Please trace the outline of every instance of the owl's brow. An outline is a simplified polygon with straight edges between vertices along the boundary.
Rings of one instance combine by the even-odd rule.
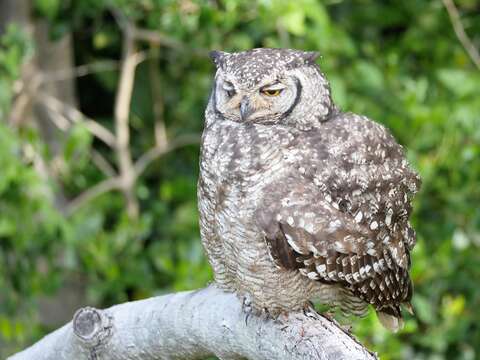
[[[259,89],[264,90],[270,89],[273,90],[281,89],[285,88],[285,85],[279,80],[275,80],[274,82],[264,85]]]
[[[228,90],[233,89],[235,88],[232,82],[225,80],[222,85],[224,89]]]

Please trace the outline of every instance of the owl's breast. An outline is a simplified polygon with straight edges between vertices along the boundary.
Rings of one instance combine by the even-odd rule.
[[[203,158],[213,180],[210,184],[214,187],[215,205],[215,227],[222,244],[223,256],[229,283],[228,287],[234,286],[235,290],[253,295],[257,302],[265,304],[277,297],[280,290],[288,280],[294,285],[298,284],[298,274],[281,271],[275,266],[270,256],[262,231],[258,228],[255,216],[255,211],[264,197],[267,186],[285,175],[295,154],[291,152],[290,143],[296,139],[288,130],[265,126],[245,125],[225,122],[211,133],[213,138],[204,137],[204,143],[211,144],[207,158],[203,152]],[[287,304],[303,304],[306,295],[300,291],[301,299],[287,297],[281,301]],[[270,293],[264,289],[271,289]]]
[[[270,182],[274,178],[288,170],[288,163],[291,163],[293,158],[298,150],[293,148],[296,138],[295,134],[287,128],[282,127],[259,125],[251,125],[235,124],[236,126],[229,127],[228,134],[219,145],[216,156],[218,165],[217,172],[220,178],[224,181],[237,185],[247,192],[255,192],[259,191],[259,185]]]

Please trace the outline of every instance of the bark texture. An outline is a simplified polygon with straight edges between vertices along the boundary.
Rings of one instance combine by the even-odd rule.
[[[212,285],[204,289],[167,295],[118,305],[102,310],[86,307],[77,311],[72,321],[25,350],[10,357],[9,360],[37,359],[79,359],[203,359],[213,356],[223,359],[250,359],[254,360],[291,359],[376,359],[375,355],[371,353],[333,322],[313,312],[292,313],[285,317],[274,319],[248,314],[240,301],[234,294],[226,293]]]

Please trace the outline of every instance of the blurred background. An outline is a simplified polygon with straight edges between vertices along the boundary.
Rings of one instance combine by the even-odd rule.
[[[212,277],[200,244],[196,203],[199,144],[203,115],[214,71],[207,52],[212,49],[231,51],[260,47],[288,47],[320,51],[322,57],[318,62],[332,83],[333,97],[342,109],[365,114],[390,128],[423,178],[423,188],[416,200],[413,221],[419,237],[413,256],[414,306],[417,313],[397,335],[383,330],[373,313],[354,324],[353,331],[367,347],[379,353],[382,359],[480,359],[480,84],[480,2],[475,0],[390,1],[238,0],[197,1],[193,0],[0,0],[0,359],[22,348],[71,319],[75,310],[86,304],[101,307],[175,291],[204,287]]]

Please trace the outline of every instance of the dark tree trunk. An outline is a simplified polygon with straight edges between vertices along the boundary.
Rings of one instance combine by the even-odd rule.
[[[8,25],[12,23],[18,24],[21,28],[29,33],[35,43],[35,56],[23,66],[21,76],[25,86],[21,93],[16,95],[16,100],[22,100],[21,106],[13,106],[10,116],[10,124],[14,127],[28,125],[37,127],[43,143],[47,145],[50,155],[48,159],[44,159],[46,166],[50,168],[49,162],[56,157],[60,156],[67,133],[58,129],[50,117],[52,116],[44,104],[35,97],[40,93],[51,96],[63,103],[76,107],[75,78],[73,77],[59,81],[48,81],[48,75],[59,71],[74,68],[72,37],[70,33],[66,33],[61,39],[52,40],[50,36],[50,28],[48,22],[42,19],[33,19],[32,14],[32,0],[0,0],[0,35],[4,33]],[[70,276],[65,280],[61,289],[53,297],[43,297],[38,300],[40,321],[44,324],[50,326],[57,326],[69,320],[76,309],[85,304],[85,288],[81,278]],[[63,209],[67,202],[59,184],[57,184],[54,198],[58,209]],[[41,74],[47,74],[47,81],[43,82],[39,87],[30,89],[33,79]],[[42,176],[50,176],[49,181],[55,181],[55,175],[48,172]]]

